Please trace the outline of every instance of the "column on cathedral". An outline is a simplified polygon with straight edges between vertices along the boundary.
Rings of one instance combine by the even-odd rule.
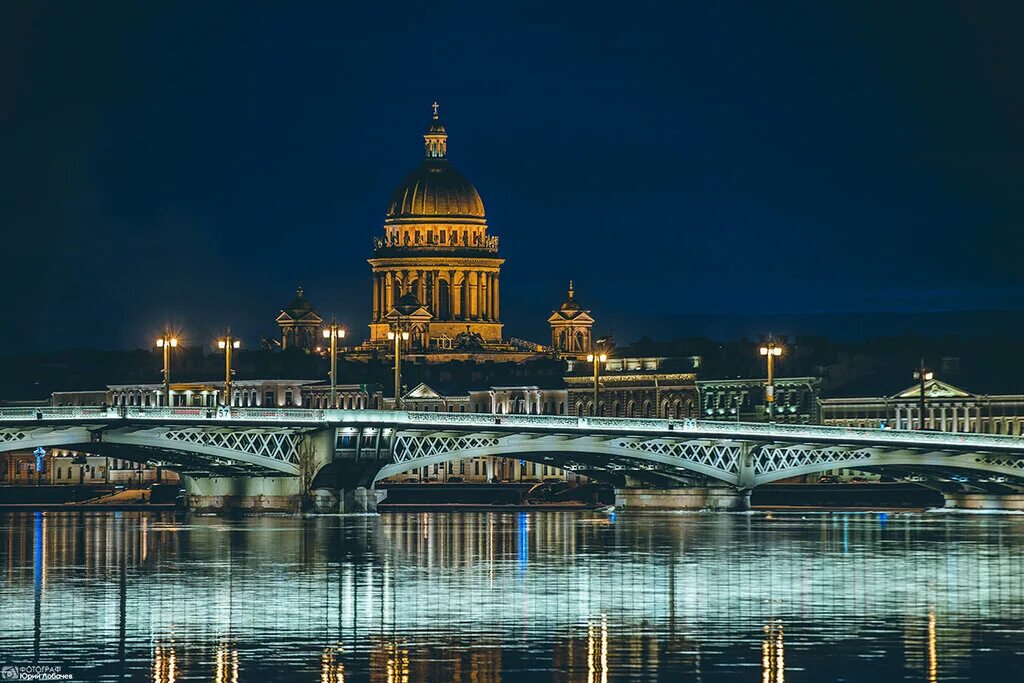
[[[493,310],[494,314],[493,316],[495,321],[500,320],[499,286],[499,273],[494,273],[493,293],[494,303]]]
[[[484,313],[485,317],[488,321],[491,320],[490,291],[490,274],[486,272],[482,273],[483,283],[483,291]]]
[[[385,275],[386,280],[385,295],[385,304],[382,314],[385,315],[390,311],[393,306],[394,291],[395,285],[393,271],[388,270]]]
[[[439,292],[440,272],[435,270],[430,272],[431,282],[431,312],[435,319],[438,317],[440,309],[439,306]]]
[[[380,292],[380,286],[379,275],[375,274],[374,273],[373,282],[372,320],[375,322],[380,318],[380,302],[379,298]]]
[[[456,319],[456,296],[455,273],[454,269],[453,270],[448,271],[448,285],[449,283],[448,292],[448,298],[449,300],[448,305],[449,319],[453,320]]]
[[[477,320],[484,320],[483,277],[483,273],[477,270],[476,275],[476,305],[475,310]]]
[[[418,299],[421,304],[426,304],[426,271],[417,271],[417,281],[418,285],[416,294]]]
[[[481,311],[481,319],[485,320],[489,320],[490,311],[489,308],[489,294],[488,273],[481,271],[478,275],[478,279],[480,294],[480,299],[481,303],[480,307]]]
[[[494,286],[494,273],[489,273],[487,277],[488,291],[487,295],[488,303],[488,318],[492,321],[496,320],[494,312],[494,298],[493,294]]]

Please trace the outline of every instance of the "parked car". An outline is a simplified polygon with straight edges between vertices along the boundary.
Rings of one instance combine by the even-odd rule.
[[[838,478],[833,475],[823,475],[819,476],[817,482],[823,484],[833,484],[838,483]]]
[[[447,483],[462,483],[465,481],[463,477],[459,476],[449,476],[447,479]]]

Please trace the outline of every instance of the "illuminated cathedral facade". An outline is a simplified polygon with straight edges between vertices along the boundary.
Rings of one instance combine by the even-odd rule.
[[[389,334],[398,326],[409,332],[408,349],[414,352],[439,352],[452,351],[499,352],[516,350],[503,342],[500,303],[500,271],[503,261],[498,254],[498,237],[489,234],[483,202],[475,186],[449,162],[447,150],[447,135],[435,102],[433,117],[424,136],[424,158],[393,192],[386,214],[383,236],[375,238],[373,258],[369,259],[373,281],[369,347],[387,347]]]

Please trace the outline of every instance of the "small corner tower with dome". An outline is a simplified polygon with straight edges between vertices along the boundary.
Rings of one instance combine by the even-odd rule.
[[[316,312],[310,303],[304,296],[303,287],[297,288],[295,297],[286,308],[282,309],[276,320],[281,330],[281,350],[296,349],[308,352],[313,350],[318,343],[318,339],[323,320]]]
[[[437,102],[424,137],[424,158],[393,192],[385,217],[383,236],[375,238],[373,257],[368,260],[372,270],[372,313],[368,346],[387,348],[387,334],[403,309],[411,309],[415,300],[417,334],[410,341],[411,351],[429,352],[449,349],[459,335],[470,334],[486,347],[503,348],[499,298],[499,273],[504,260],[498,257],[498,238],[488,234],[483,202],[475,186],[452,165],[448,158],[446,129],[440,119]]]
[[[591,316],[589,310],[584,310],[576,298],[573,283],[570,279],[566,301],[547,319],[551,329],[551,346],[558,353],[568,355],[581,355],[589,353],[592,349],[592,327],[595,321]]]

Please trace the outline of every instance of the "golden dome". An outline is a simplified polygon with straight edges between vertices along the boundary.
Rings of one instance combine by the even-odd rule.
[[[485,215],[483,203],[475,187],[445,159],[432,159],[428,158],[400,184],[393,194],[387,212],[387,219],[434,217],[469,218],[483,219]]]
[[[433,117],[424,136],[425,158],[418,168],[406,177],[393,193],[386,215],[388,219],[419,218],[460,218],[483,219],[485,215],[483,203],[477,190],[469,180],[451,165],[446,157],[447,135],[444,125],[439,120],[435,101]]]

